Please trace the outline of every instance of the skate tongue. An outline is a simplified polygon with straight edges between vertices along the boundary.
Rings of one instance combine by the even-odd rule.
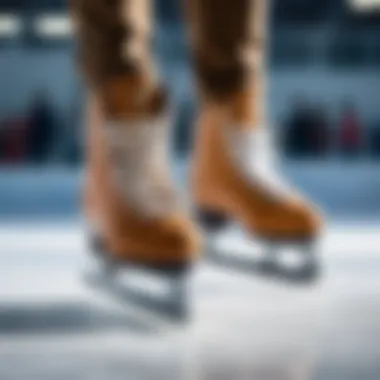
[[[273,196],[278,197],[293,193],[291,186],[281,175],[274,143],[272,135],[267,127],[251,128],[239,128],[235,126],[228,128],[227,139],[227,144],[230,148],[231,154],[246,178],[256,186],[262,186],[265,190],[270,192]]]
[[[174,186],[170,179],[168,156],[169,148],[169,128],[170,124],[168,114],[160,117],[143,120],[116,122],[111,122],[106,125],[105,135],[112,162],[113,177],[117,188],[127,204],[137,212],[143,215],[156,216],[166,214],[176,208],[178,203],[175,195]]]

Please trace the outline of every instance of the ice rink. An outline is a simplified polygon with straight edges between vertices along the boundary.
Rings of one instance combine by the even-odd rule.
[[[378,380],[380,376],[380,284],[379,225],[374,222],[368,224],[330,223],[318,250],[322,276],[317,281],[295,282],[284,277],[266,276],[255,271],[242,273],[204,262],[198,264],[189,286],[191,316],[186,324],[182,325],[153,312],[148,313],[126,299],[120,299],[89,285],[84,278],[94,265],[89,257],[83,229],[79,222],[41,223],[4,225],[0,226],[0,376],[1,380],[90,379],[263,379]],[[236,253],[246,250],[239,235],[232,231],[223,235],[225,247],[234,247]],[[134,286],[144,292],[155,292],[151,284],[136,280]]]
[[[379,380],[380,374],[380,187],[378,168],[357,166],[345,174],[344,167],[336,165],[329,168],[303,167],[288,171],[286,175],[321,205],[330,218],[316,253],[320,276],[311,278],[264,270],[258,265],[243,265],[244,271],[233,269],[229,259],[220,266],[203,259],[196,267],[189,283],[188,318],[186,324],[163,312],[173,310],[150,301],[150,308],[141,307],[142,294],[151,301],[166,293],[166,285],[128,272],[119,275],[118,280],[125,292],[115,292],[96,286],[89,279],[98,267],[89,254],[84,226],[78,215],[81,173],[46,172],[40,173],[0,172],[0,380],[85,380],[146,380],[193,380],[281,380],[296,379],[319,380]],[[231,228],[214,241],[235,264],[260,259],[260,251],[255,250],[238,230]],[[285,264],[295,263],[296,256],[290,253]],[[178,168],[177,179],[184,171]]]

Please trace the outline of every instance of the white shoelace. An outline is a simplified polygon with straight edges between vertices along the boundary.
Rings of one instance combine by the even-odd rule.
[[[174,187],[170,179],[168,158],[169,126],[168,117],[162,117],[154,119],[134,122],[109,122],[106,126],[106,135],[115,183],[127,204],[138,212],[147,216],[159,216],[174,208],[176,201]]]

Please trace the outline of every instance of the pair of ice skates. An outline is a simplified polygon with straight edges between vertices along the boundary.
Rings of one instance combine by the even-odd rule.
[[[287,245],[296,245],[303,251],[312,245],[320,231],[321,224],[318,214],[280,178],[272,156],[268,130],[244,121],[244,103],[251,101],[249,94],[238,94],[227,104],[206,104],[201,108],[198,120],[195,147],[191,164],[191,195],[195,213],[188,212],[178,199],[169,171],[168,148],[170,118],[161,112],[155,112],[153,95],[151,112],[144,114],[130,106],[131,111],[114,121],[106,119],[102,105],[94,99],[89,102],[88,125],[88,164],[85,191],[85,209],[87,217],[93,227],[93,247],[110,273],[124,266],[140,268],[173,278],[182,278],[202,254],[202,235],[198,230],[215,232],[222,229],[231,221],[237,222],[252,238],[270,246],[272,254]],[[194,222],[190,214],[200,223]]]

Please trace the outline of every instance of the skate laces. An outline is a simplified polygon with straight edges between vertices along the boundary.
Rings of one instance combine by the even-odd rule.
[[[106,137],[108,144],[109,153],[112,164],[113,175],[116,185],[128,206],[148,216],[157,216],[167,213],[174,208],[177,202],[176,196],[169,172],[169,124],[168,117],[164,116],[153,119],[131,122],[111,122],[106,125]]]
[[[256,130],[244,130],[236,126],[233,126],[228,129],[227,137],[231,152],[244,174],[255,186],[260,185],[265,191],[269,191],[272,196],[279,197],[292,193],[292,188],[288,181],[282,175],[278,163],[278,156],[276,152],[273,136],[267,128],[261,127]]]

